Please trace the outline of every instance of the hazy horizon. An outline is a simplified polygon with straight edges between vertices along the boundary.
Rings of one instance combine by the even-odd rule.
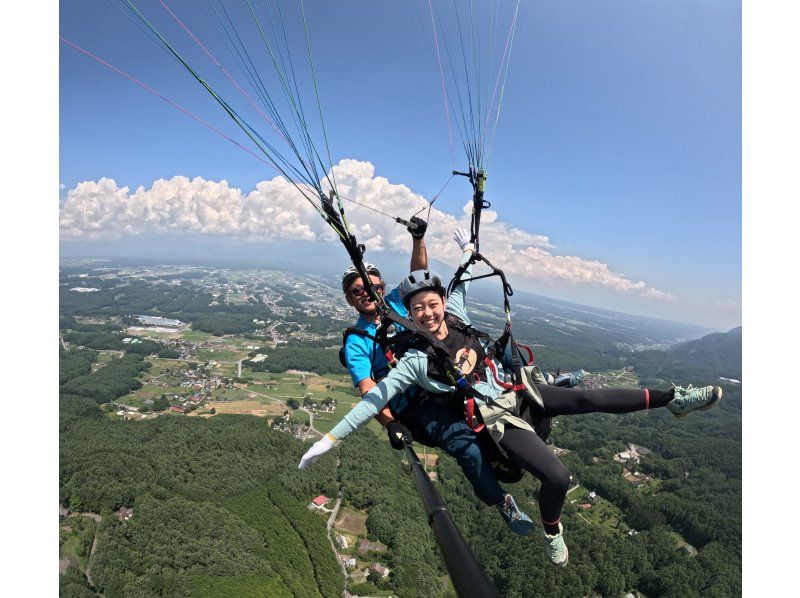
[[[338,243],[301,242],[233,243],[226,239],[187,235],[176,235],[167,239],[162,236],[143,236],[137,239],[85,242],[61,242],[59,261],[75,259],[105,259],[139,265],[172,264],[237,269],[262,268],[286,271],[304,272],[329,278],[334,285],[341,272],[351,264],[346,254]],[[722,320],[713,322],[708,320],[661,313],[631,298],[626,301],[619,297],[605,298],[601,295],[587,294],[585,289],[567,290],[532,284],[528,281],[509,275],[509,281],[518,297],[520,293],[575,305],[694,327],[706,333],[727,331],[741,325],[741,321]],[[408,269],[408,255],[392,252],[367,255],[367,260],[378,264],[389,285],[397,284]],[[472,292],[483,298],[502,300],[496,281],[491,279],[474,284]],[[455,264],[448,264],[431,258],[431,267],[447,278],[455,270]]]

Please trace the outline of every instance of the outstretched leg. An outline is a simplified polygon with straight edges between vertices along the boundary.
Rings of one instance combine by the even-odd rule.
[[[667,391],[651,389],[616,389],[612,388],[593,390],[578,388],[566,388],[536,384],[537,388],[542,397],[545,409],[544,414],[549,417],[564,415],[580,414],[600,412],[609,413],[626,413],[666,406],[674,397],[674,389]]]
[[[544,405],[543,417],[601,412],[606,413],[626,413],[666,406],[676,417],[682,417],[695,410],[706,410],[714,406],[722,397],[722,389],[717,386],[710,386],[695,388],[691,386],[684,388],[675,386],[668,391],[653,389],[617,389],[613,388],[594,390],[578,388],[561,388],[549,385],[536,384]]]

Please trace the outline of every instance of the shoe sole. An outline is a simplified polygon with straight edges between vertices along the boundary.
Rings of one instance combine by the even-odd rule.
[[[679,414],[675,414],[676,418],[683,418],[687,416],[694,411],[706,410],[710,409],[720,401],[722,397],[723,393],[722,388],[717,386],[712,392],[712,397],[711,401],[707,404],[703,406],[684,413]]]
[[[569,561],[569,554],[567,551],[567,556],[566,560],[562,563],[557,563],[551,560],[547,554],[546,550],[545,553],[548,561],[553,565],[560,568],[566,567]]]

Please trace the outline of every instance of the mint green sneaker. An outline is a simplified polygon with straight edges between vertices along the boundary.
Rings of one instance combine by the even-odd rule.
[[[707,410],[714,406],[722,397],[722,389],[717,386],[708,386],[700,388],[694,388],[691,384],[686,388],[673,385],[674,391],[674,397],[666,406],[676,417],[680,418],[695,410]]]
[[[552,535],[544,534],[546,542],[545,551],[548,558],[554,565],[561,567],[567,566],[568,560],[568,550],[563,538],[563,526],[559,521],[559,533]]]

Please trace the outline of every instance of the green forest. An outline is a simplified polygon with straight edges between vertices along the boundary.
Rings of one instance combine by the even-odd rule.
[[[60,577],[60,594],[66,597],[237,596],[341,596],[346,580],[329,544],[324,517],[305,508],[317,494],[342,498],[346,506],[367,512],[367,538],[389,546],[379,560],[392,571],[385,579],[375,575],[348,588],[355,595],[395,595],[403,597],[453,597],[453,591],[414,486],[399,452],[370,430],[359,431],[309,470],[296,469],[307,445],[255,416],[223,414],[208,418],[165,415],[139,422],[109,417],[104,406],[140,387],[151,367],[151,356],[174,357],[166,345],[145,339],[133,345],[120,343],[132,313],[159,313],[197,324],[206,316],[225,322],[222,329],[252,315],[253,305],[228,306],[231,310],[208,311],[209,296],[134,281],[121,289],[65,297],[60,328],[70,350],[60,349],[60,501],[73,514],[97,514],[102,521],[89,524],[70,517],[74,530],[62,539],[92,571],[72,566]],[[601,499],[591,511],[568,499],[563,519],[570,556],[570,566],[559,570],[547,562],[538,530],[525,539],[510,532],[495,509],[480,504],[454,460],[442,455],[437,463],[438,487],[455,521],[494,584],[505,597],[621,596],[634,590],[648,597],[734,596],[741,594],[741,384],[723,383],[725,398],[716,409],[677,421],[669,412],[561,417],[555,420],[550,442],[567,452],[561,456],[579,488],[571,498],[594,491]],[[555,343],[536,348],[537,362],[550,369],[601,371],[631,366],[641,382],[663,387],[665,382],[705,384],[724,376],[741,379],[741,328],[658,351],[625,352],[609,344],[581,347]],[[323,373],[343,373],[336,350],[321,341],[304,346],[294,344],[271,350],[268,361],[244,361],[248,371],[298,369]],[[636,469],[653,481],[640,487],[623,477],[626,466],[612,458],[631,443],[650,449]],[[509,488],[523,509],[536,521],[538,481],[528,476]],[[124,521],[115,514],[120,507],[133,508],[133,517]],[[122,357],[112,357],[107,350],[121,351]],[[90,559],[91,537],[97,540]]]
[[[211,419],[163,417],[139,423],[109,420],[97,404],[133,386],[144,363],[138,355],[114,360],[93,374],[86,373],[92,355],[90,350],[62,354],[60,501],[73,512],[101,513],[100,540],[92,560],[93,590],[76,570],[61,577],[62,595],[149,596],[339,596],[344,582],[326,537],[324,520],[304,507],[318,492],[335,497],[341,487],[346,502],[367,512],[369,536],[388,545],[391,576],[375,584],[362,584],[359,591],[390,589],[402,596],[442,596],[444,570],[414,488],[395,451],[368,430],[352,436],[339,448],[340,468],[331,454],[309,471],[295,469],[304,445],[252,416],[218,416]],[[540,537],[521,538],[510,533],[496,512],[478,502],[456,464],[445,456],[439,460],[440,488],[457,524],[498,588],[505,596],[529,596],[532,590],[554,596],[619,595],[634,588],[653,596],[728,596],[740,593],[741,515],[740,394],[728,387],[726,399],[717,410],[678,422],[668,413],[558,418],[552,437],[557,445],[571,451],[564,459],[575,479],[621,508],[626,524],[640,532],[634,537],[582,523],[573,505],[567,505],[564,519],[571,552],[570,564],[564,571],[551,567],[544,559]],[[608,458],[632,441],[654,450],[640,468],[662,481],[662,491],[652,495],[636,492],[620,475],[621,466]],[[527,476],[511,490],[534,517],[536,482]],[[699,550],[693,558],[675,549],[674,531]],[[121,506],[134,508],[134,517],[123,523],[112,514]]]

